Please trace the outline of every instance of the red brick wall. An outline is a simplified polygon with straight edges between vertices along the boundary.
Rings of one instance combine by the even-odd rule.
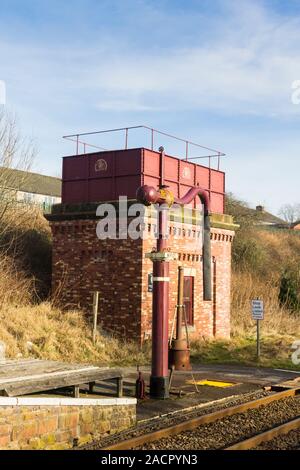
[[[106,331],[116,333],[120,336],[135,339],[141,337],[141,327],[140,323],[141,309],[142,242],[129,239],[123,240],[98,240],[96,233],[97,220],[72,220],[72,221],[51,222],[53,238],[52,279],[52,291],[59,299],[66,308],[81,308],[88,313],[92,313],[92,292],[98,290],[100,294],[99,307],[99,321]]]
[[[171,237],[170,242],[170,251],[178,254],[178,261],[170,261],[170,303],[169,320],[170,330],[177,300],[178,266],[186,267],[185,275],[194,277],[194,326],[189,328],[191,337],[221,337],[228,338],[230,334],[230,295],[231,273],[231,248],[234,232],[222,229],[212,228],[211,233],[213,267],[212,271],[215,275],[213,279],[214,302],[203,301],[203,290],[201,252],[201,248],[197,239],[198,232],[195,226],[188,224],[180,226],[184,233],[184,238],[174,239],[174,224],[170,224]],[[142,307],[142,333],[146,336],[151,335],[151,317],[152,295],[147,289],[147,278],[152,269],[152,261],[144,257],[143,262]],[[151,252],[154,242],[150,239],[143,242],[143,253]],[[155,224],[151,225],[153,231]]]
[[[151,335],[151,313],[152,293],[148,292],[148,274],[152,272],[152,262],[145,258],[145,254],[151,251],[157,242],[152,238],[145,240],[99,240],[96,235],[96,220],[51,221],[53,236],[53,293],[57,293],[64,305],[69,308],[80,307],[88,312],[92,311],[92,291],[100,290],[99,320],[106,331],[114,332],[123,337],[141,341]],[[170,325],[173,318],[177,294],[177,267],[181,265],[187,268],[186,275],[194,275],[194,326],[190,328],[190,334],[196,337],[230,337],[230,288],[231,266],[231,244],[234,232],[227,230],[213,228],[211,232],[214,273],[214,302],[203,302],[202,279],[201,248],[197,240],[196,226],[189,224],[181,227],[186,235],[177,241],[173,236],[173,223],[170,227],[171,234],[169,243],[171,251],[178,254],[178,260],[170,262]],[[154,224],[150,221],[147,229],[154,230]]]

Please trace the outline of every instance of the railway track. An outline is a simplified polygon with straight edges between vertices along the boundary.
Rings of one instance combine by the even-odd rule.
[[[291,432],[300,430],[300,418],[296,418],[278,426],[247,439],[246,439],[226,448],[225,450],[247,450],[259,448],[260,445],[269,442],[269,443],[279,438],[282,439]],[[299,440],[296,446],[298,447],[300,444],[300,434],[299,436]],[[272,448],[272,446],[269,447]]]
[[[298,433],[300,426],[300,387],[297,387],[268,395],[260,398],[233,406],[210,413],[151,432],[144,434],[101,448],[103,450],[118,450],[139,449],[143,450],[176,449],[210,449],[243,450],[257,448],[266,442],[275,439],[292,432]]]

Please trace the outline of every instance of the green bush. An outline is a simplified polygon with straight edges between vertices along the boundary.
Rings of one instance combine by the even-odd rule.
[[[280,283],[279,298],[280,305],[286,307],[293,312],[300,312],[300,272],[299,268],[286,268],[281,277]]]
[[[233,249],[232,254],[233,264],[236,269],[245,270],[253,272],[258,272],[262,273],[264,270],[266,259],[266,254],[263,248],[254,238],[250,238],[249,235],[245,235],[241,232],[239,232],[236,237],[233,244]]]

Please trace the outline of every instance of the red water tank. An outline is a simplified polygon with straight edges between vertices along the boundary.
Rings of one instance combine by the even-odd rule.
[[[156,187],[159,185],[160,153],[144,148],[126,150],[106,151],[63,157],[62,203],[67,204],[75,203],[100,202],[117,200],[119,196],[126,196],[130,199],[134,199],[138,187],[145,184]],[[209,191],[211,203],[211,210],[215,213],[224,213],[225,191],[225,173],[221,171],[200,165],[171,156],[165,155],[165,183],[173,192],[176,197],[182,197],[189,188],[198,185]],[[199,204],[198,197],[193,203],[193,207]]]

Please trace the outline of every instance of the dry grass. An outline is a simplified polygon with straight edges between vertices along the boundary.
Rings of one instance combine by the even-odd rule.
[[[296,232],[285,230],[256,230],[255,235],[258,242],[266,255],[267,266],[269,275],[273,271],[276,273],[280,272],[282,268],[290,264],[296,263],[300,263],[300,234]]]
[[[246,243],[255,236],[256,248],[255,252],[260,254],[264,262],[259,264],[259,258],[257,262],[258,266],[251,265],[251,258],[248,269],[240,269],[239,265],[235,266],[232,278],[232,337],[244,336],[253,333],[256,324],[251,320],[251,300],[257,298],[264,300],[265,308],[265,318],[261,325],[263,335],[288,335],[300,338],[300,312],[292,313],[287,308],[280,306],[279,300],[280,278],[286,268],[300,265],[300,237],[298,233],[285,230],[280,231],[256,230],[241,234],[237,233],[237,238],[242,236]]]
[[[273,231],[252,229],[248,228],[237,234],[234,257],[234,271],[232,275],[231,331],[232,339],[228,341],[194,341],[192,347],[192,355],[195,361],[207,362],[256,364],[256,324],[251,317],[251,299],[260,298],[264,300],[265,308],[265,318],[261,323],[261,358],[260,365],[274,367],[281,367],[300,370],[300,366],[294,365],[291,359],[293,341],[300,339],[300,312],[293,313],[284,307],[280,306],[278,298],[281,275],[286,268],[300,265],[300,237],[298,233],[287,231]]]
[[[7,210],[5,210],[5,201],[0,203],[0,209],[3,213],[0,223],[2,230],[7,230],[11,234],[13,239],[16,239],[20,235],[32,230],[36,230],[42,232],[47,232],[50,236],[50,228],[49,224],[45,218],[41,209],[39,206],[32,204],[17,202],[11,202]],[[0,233],[2,237],[2,232],[0,232]]]
[[[72,311],[63,313],[58,309],[52,307],[50,303],[45,302],[38,305],[31,305],[20,307],[9,305],[2,306],[0,314],[0,339],[6,343],[6,356],[11,358],[22,357],[32,357],[53,360],[61,360],[73,362],[86,362],[98,364],[106,364],[131,365],[144,364],[147,360],[149,351],[146,344],[142,351],[136,344],[98,334],[95,346],[92,342],[91,325],[81,312]]]
[[[27,277],[24,272],[21,271],[20,268],[16,267],[11,257],[2,255],[0,258],[0,288],[1,292],[0,301],[0,312],[5,305],[25,306],[30,304],[35,287],[33,277]]]
[[[251,300],[258,297],[264,300],[265,310],[265,318],[261,323],[262,335],[288,335],[300,338],[300,314],[292,314],[289,310],[280,307],[278,299],[279,285],[279,281],[278,276],[270,276],[270,278],[263,279],[255,277],[252,273],[243,273],[233,273],[232,280],[232,308],[231,317],[232,333],[233,337],[239,337],[255,333],[256,324],[251,318]]]
[[[21,204],[16,202],[10,204],[9,210],[6,210],[0,220],[0,289],[3,294],[0,300],[0,306],[8,302],[12,302],[19,305],[27,304],[31,300],[35,300],[45,298],[49,292],[50,284],[51,262],[51,234],[49,225],[38,206]]]
[[[256,353],[256,342],[254,336],[245,336],[235,337],[228,341],[223,340],[209,341],[196,341],[192,343],[192,360],[197,363],[201,362],[208,363],[233,364],[258,365],[266,367],[284,368],[285,369],[300,370],[300,365],[293,364],[291,356],[293,351],[291,347],[295,339],[295,336],[275,334],[262,337],[261,346],[261,357],[259,362],[257,362]]]
[[[272,275],[264,280],[249,272],[234,272],[232,279],[232,303],[231,320],[232,336],[231,340],[195,341],[192,345],[192,357],[195,362],[218,363],[234,363],[250,365],[257,365],[256,352],[256,322],[251,319],[251,300],[258,297],[264,300],[265,308],[265,318],[261,323],[261,358],[258,365],[268,367],[279,367],[287,369],[300,370],[300,365],[293,364],[291,356],[293,351],[291,347],[295,340],[300,340],[300,314],[292,314],[289,310],[280,307],[278,300],[278,293],[279,289],[278,276]]]

